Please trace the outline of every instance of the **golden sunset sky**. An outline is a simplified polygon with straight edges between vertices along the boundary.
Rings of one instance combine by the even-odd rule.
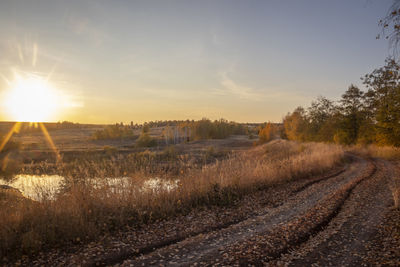
[[[383,64],[388,54],[388,42],[374,39],[380,31],[378,21],[387,13],[392,0],[326,1],[315,0],[283,1],[93,1],[23,1],[1,0],[0,8],[0,120],[22,120],[33,117],[49,121],[65,120],[84,123],[140,122],[154,120],[221,118],[242,122],[280,121],[286,113],[299,105],[307,105],[320,94],[332,99],[338,99],[351,83],[360,85],[360,77]],[[36,114],[43,111],[37,107],[49,111],[42,117]]]

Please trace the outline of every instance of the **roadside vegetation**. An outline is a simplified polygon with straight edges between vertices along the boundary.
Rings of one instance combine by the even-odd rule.
[[[15,253],[30,254],[38,252],[44,248],[74,242],[81,242],[94,239],[105,233],[126,227],[138,227],[142,224],[188,212],[193,209],[218,205],[232,205],[244,195],[273,185],[323,172],[342,162],[344,153],[340,146],[334,145],[311,143],[300,144],[296,142],[277,140],[247,151],[231,154],[227,159],[207,165],[200,169],[190,169],[172,176],[162,176],[159,172],[157,177],[176,180],[179,187],[172,191],[162,188],[155,190],[141,190],[146,178],[155,177],[155,173],[151,173],[144,169],[129,174],[129,184],[124,184],[123,190],[115,190],[107,183],[94,186],[85,179],[71,179],[67,184],[68,189],[55,200],[48,199],[41,202],[18,200],[6,205],[0,209],[0,251],[2,255],[11,255]],[[88,165],[76,162],[76,169],[85,169]],[[118,169],[119,160],[117,160],[108,167]],[[165,151],[166,156],[174,158],[174,151]],[[102,169],[107,166],[98,166]]]
[[[355,153],[368,157],[382,158],[388,160],[400,160],[400,147],[388,146],[378,146],[373,144],[373,145],[362,146],[360,145],[350,146],[349,150]]]

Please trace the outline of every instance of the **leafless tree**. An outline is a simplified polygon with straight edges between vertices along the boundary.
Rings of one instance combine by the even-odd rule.
[[[393,3],[389,9],[387,14],[384,18],[379,21],[379,25],[382,29],[381,34],[378,34],[377,39],[384,38],[389,40],[389,44],[395,58],[399,58],[400,32],[400,0],[394,0]]]

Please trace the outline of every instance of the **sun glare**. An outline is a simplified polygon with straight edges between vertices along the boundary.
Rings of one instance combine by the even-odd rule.
[[[58,109],[59,97],[56,90],[45,80],[39,76],[31,75],[24,77],[16,75],[15,80],[10,83],[9,90],[7,91],[4,99],[6,110],[12,120],[24,122],[44,122],[53,119],[56,114]]]

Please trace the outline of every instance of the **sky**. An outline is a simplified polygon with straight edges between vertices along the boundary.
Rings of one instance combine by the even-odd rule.
[[[91,0],[69,1],[1,0],[0,8],[0,120],[13,120],[7,112],[7,105],[4,94],[9,90],[16,73],[44,77],[50,86],[62,95],[66,103],[57,103],[61,107],[49,120],[88,123],[142,122],[151,120],[212,119],[223,118],[240,122],[280,122],[285,114],[298,106],[308,106],[312,100],[321,95],[336,100],[352,83],[363,87],[360,77],[383,65],[390,53],[388,41],[375,38],[381,32],[377,22],[386,15],[393,0],[291,0],[239,1],[233,0],[171,1],[167,0],[153,1],[99,1]]]

